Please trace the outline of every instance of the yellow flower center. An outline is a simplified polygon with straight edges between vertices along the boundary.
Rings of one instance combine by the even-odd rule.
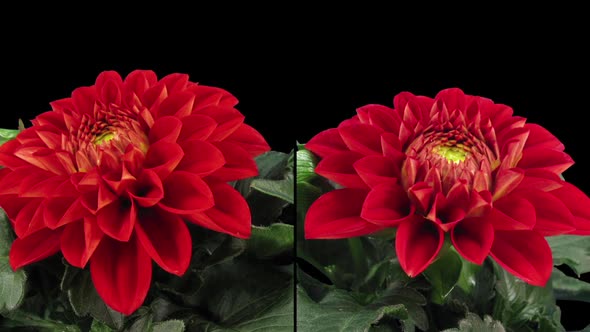
[[[95,145],[100,145],[108,142],[115,138],[115,133],[113,132],[107,131],[95,137],[94,142]]]
[[[434,148],[433,152],[445,158],[448,162],[452,162],[458,164],[464,161],[469,153],[466,149],[466,147],[459,144],[458,145],[452,146],[440,145]]]

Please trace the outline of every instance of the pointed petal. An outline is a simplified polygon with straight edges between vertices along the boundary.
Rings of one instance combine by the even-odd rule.
[[[19,202],[16,207],[19,208],[18,214],[14,219],[14,231],[18,237],[24,237],[46,227],[44,219],[45,209],[47,202],[40,199],[35,199],[29,200],[27,204],[21,207]]]
[[[176,275],[181,276],[186,272],[190,262],[192,250],[192,243],[190,234],[182,219],[177,215],[155,210],[150,210],[149,212],[141,215],[136,226],[136,231],[137,237],[145,250],[159,266],[168,272]]]
[[[161,180],[154,171],[145,169],[132,186],[129,195],[142,207],[149,207],[153,206],[163,199],[164,195],[164,188]]]
[[[573,215],[564,203],[553,195],[549,193],[536,190],[528,190],[526,191],[522,191],[521,195],[529,201],[530,201],[535,208],[536,214],[536,222],[534,230],[545,236],[565,234],[575,230],[574,223],[575,223]]]
[[[60,247],[61,229],[57,230],[52,230],[44,228],[23,238],[17,238],[12,244],[9,255],[10,264],[13,270],[15,271],[24,266],[41,260],[58,252]]]
[[[563,152],[542,147],[531,147],[523,150],[522,159],[518,162],[518,167],[525,169],[543,169],[548,170],[556,174],[561,174],[575,163],[570,156]]]
[[[493,245],[491,251],[491,256],[506,270],[532,285],[543,287],[550,278],[553,265],[551,249],[544,238],[536,232],[524,230],[522,231],[496,231]]]
[[[170,116],[165,116],[156,120],[150,130],[149,135],[149,141],[151,145],[157,142],[162,140],[171,143],[175,143],[179,136],[182,128],[182,124],[181,120],[176,117]]]
[[[549,192],[566,205],[574,217],[574,221],[575,231],[570,232],[570,234],[586,235],[590,235],[590,198],[583,192],[572,184],[566,182],[562,182],[563,186],[556,190]]]
[[[360,217],[378,225],[392,227],[396,226],[415,211],[411,208],[410,202],[405,191],[398,185],[383,184],[373,188],[368,194],[364,201]]]
[[[353,237],[369,234],[384,228],[369,222],[360,217],[362,208],[367,192],[363,190],[346,188],[332,191],[323,195],[312,204],[307,213],[305,220],[305,237],[308,239],[333,239]]]
[[[251,215],[249,207],[245,199],[241,196],[237,190],[225,183],[213,182],[209,182],[208,184],[213,194],[215,202],[215,206],[205,211],[185,216],[189,221],[206,228],[216,231],[226,233],[235,237],[242,238],[246,238],[250,237],[251,231]]]
[[[549,191],[557,189],[561,187],[564,181],[561,180],[558,175],[552,172],[546,170],[540,169],[530,169],[525,171],[525,176],[519,186],[521,188],[537,190],[545,191]]]
[[[186,141],[183,141],[180,145],[184,153],[184,156],[178,165],[177,170],[187,171],[202,176],[206,176],[218,170],[225,165],[225,159],[223,153],[216,147],[212,144],[208,142],[197,140],[190,140]]]
[[[225,162],[224,166],[212,173],[212,174],[208,177],[217,181],[226,182],[252,177],[258,175],[258,171],[256,163],[249,153],[240,146],[233,143],[225,142],[214,142],[217,149],[222,152]]]
[[[345,187],[362,189],[367,188],[367,186],[356,172],[353,166],[363,155],[356,152],[348,151],[346,152],[341,152],[332,154],[321,160],[315,168],[316,173],[333,181]]]
[[[224,140],[227,142],[237,144],[249,152],[252,157],[255,157],[265,152],[270,151],[270,147],[262,135],[256,130],[250,126],[243,123],[239,128]]]
[[[305,146],[305,148],[311,151],[315,154],[323,158],[335,153],[349,151],[348,147],[346,145],[342,139],[339,132],[338,128],[333,128],[321,132],[312,138]]]
[[[493,192],[493,200],[496,200],[508,194],[516,188],[524,178],[524,173],[522,170],[514,168],[516,169],[506,169],[500,170],[496,176]]]
[[[61,237],[61,250],[65,258],[70,264],[79,268],[84,268],[96,249],[104,235],[97,224],[95,219],[85,218],[86,219],[69,224],[65,227]]]
[[[376,127],[366,124],[359,123],[350,125],[342,126],[338,128],[340,134],[343,140],[350,150],[366,155],[382,154],[381,143],[381,134],[382,130]]]
[[[151,145],[147,153],[144,166],[146,169],[150,169],[157,173],[162,180],[172,172],[173,172],[184,156],[184,153],[181,147],[177,144],[164,141],[160,141],[152,145]]]
[[[106,237],[102,241],[92,257],[90,267],[92,280],[99,295],[109,307],[128,316],[141,306],[146,296],[150,286],[152,275],[152,265],[150,257],[139,243],[134,235],[128,242],[119,242]]]
[[[96,218],[98,225],[103,232],[114,239],[125,242],[129,240],[133,232],[137,217],[137,209],[134,201],[122,197],[102,209],[98,211]]]
[[[169,212],[179,214],[190,214],[206,210],[214,206],[214,197],[210,188],[198,175],[183,171],[178,171],[169,175],[163,183],[164,187],[164,197],[158,205],[163,209]]]
[[[356,172],[367,185],[372,188],[383,183],[388,183],[395,184],[400,175],[400,171],[391,159],[383,156],[374,155],[372,156],[367,156],[355,162],[353,166]]]
[[[196,110],[199,114],[206,115],[216,120],[217,126],[208,138],[211,141],[221,141],[225,139],[237,130],[243,123],[245,117],[233,107],[211,106]]]
[[[515,195],[509,195],[495,202],[494,206],[484,218],[490,222],[496,230],[529,230],[533,228],[537,219],[534,205],[529,201],[523,197]]]
[[[45,223],[49,229],[55,229],[69,223],[83,218],[87,213],[86,208],[82,205],[81,198],[71,197],[61,197],[55,198],[47,199],[46,208],[44,214]]]
[[[400,264],[403,270],[411,277],[415,277],[426,269],[434,260],[440,251],[444,242],[444,233],[431,222],[418,215],[414,215],[414,217],[405,221],[399,225],[396,235],[395,247]]]
[[[530,147],[539,147],[548,148],[560,151],[563,151],[565,148],[563,144],[552,134],[546,129],[536,124],[532,123],[528,123],[523,126],[530,131],[529,136],[525,144],[525,148]]]
[[[467,218],[453,228],[451,235],[451,239],[454,246],[461,255],[466,259],[476,264],[481,265],[489,253],[493,243],[494,237],[494,227],[484,218],[475,217],[473,218]]]
[[[218,125],[211,117],[201,114],[193,114],[188,116],[181,119],[182,123],[182,128],[178,140],[180,142],[187,140],[204,140],[208,139]]]
[[[194,103],[195,98],[194,94],[188,91],[180,91],[172,92],[168,87],[169,96],[164,100],[162,102],[158,108],[155,118],[167,116],[172,116],[180,118],[190,115],[192,111]]]

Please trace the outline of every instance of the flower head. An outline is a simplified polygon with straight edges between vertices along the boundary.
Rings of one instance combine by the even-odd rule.
[[[159,80],[152,71],[134,71],[123,80],[115,71],[100,73],[93,86],[76,88],[70,97],[50,103],[53,110],[37,116],[31,127],[0,147],[0,205],[9,216],[17,236],[10,250],[10,263],[14,270],[61,251],[71,265],[82,268],[89,262],[93,281],[99,294],[110,307],[125,314],[133,312],[143,303],[151,283],[152,259],[165,270],[176,275],[183,275],[189,266],[192,247],[190,235],[185,221],[244,239],[250,235],[251,222],[249,208],[242,196],[226,182],[254,176],[258,172],[253,158],[270,149],[263,138],[254,128],[243,123],[245,117],[234,108],[238,100],[224,90],[189,82],[187,74],[171,74]]]
[[[436,259],[447,234],[456,250],[467,260],[480,265],[489,254],[508,271],[534,285],[544,285],[550,277],[552,266],[552,255],[544,236],[562,234],[590,234],[590,199],[576,187],[562,180],[559,175],[574,163],[564,151],[564,145],[545,129],[513,114],[512,108],[481,97],[466,95],[459,89],[448,89],[440,92],[434,99],[407,93],[396,95],[393,108],[379,105],[369,105],[359,108],[356,116],[341,123],[338,128],[326,130],[310,140],[306,147],[322,158],[315,172],[345,187],[325,194],[311,206],[306,217],[305,234],[308,239],[353,237],[372,233],[388,227],[397,227],[396,250],[402,267],[410,277],[421,273]]]

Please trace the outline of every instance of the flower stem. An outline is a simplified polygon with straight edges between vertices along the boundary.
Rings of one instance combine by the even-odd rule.
[[[367,266],[367,262],[365,258],[363,246],[360,237],[348,238],[349,249],[352,257],[355,273],[356,271],[357,276],[365,276],[367,272],[368,267]]]

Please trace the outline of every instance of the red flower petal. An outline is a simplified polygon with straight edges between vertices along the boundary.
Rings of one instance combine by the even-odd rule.
[[[189,221],[206,228],[216,231],[226,233],[239,238],[246,238],[250,237],[251,231],[251,216],[249,207],[244,198],[232,187],[224,183],[210,182],[209,185],[213,194],[215,202],[215,206],[205,211],[185,216]]]
[[[177,170],[187,171],[202,176],[206,176],[218,170],[225,165],[226,162],[223,153],[216,147],[212,144],[208,142],[197,140],[190,140],[179,143],[184,153],[184,156],[178,165]]]
[[[524,173],[522,170],[515,168],[511,169],[505,169],[499,170],[495,181],[493,193],[493,200],[496,200],[508,194],[514,190],[520,183],[524,177]]]
[[[546,170],[540,169],[529,169],[525,171],[525,176],[519,186],[520,188],[527,189],[535,190],[548,191],[554,190],[560,188],[564,182],[554,173]]]
[[[532,147],[523,150],[522,158],[518,164],[518,167],[525,169],[535,168],[548,170],[556,174],[560,174],[562,173],[574,164],[574,163],[570,156],[563,152],[542,147]]]
[[[356,172],[356,171],[352,165],[364,156],[356,152],[348,151],[333,154],[321,160],[315,168],[316,173],[333,181],[345,187],[363,189],[368,188],[366,184]]]
[[[98,212],[96,216],[97,223],[102,231],[109,236],[117,240],[125,242],[129,240],[133,232],[137,217],[137,209],[134,201],[123,197],[122,197],[100,210]]]
[[[164,188],[161,180],[155,172],[146,169],[141,174],[136,183],[134,183],[129,194],[141,207],[150,207],[155,205],[164,198]]]
[[[451,239],[454,246],[462,256],[473,263],[481,265],[489,253],[493,243],[494,237],[494,227],[486,219],[477,217],[473,218],[467,218],[453,228],[451,235]]]
[[[155,210],[149,210],[142,214],[136,226],[136,231],[137,237],[145,250],[159,266],[170,273],[182,276],[186,271],[190,263],[192,250],[192,243],[190,234],[187,227],[179,216]]]
[[[244,120],[244,116],[238,111],[231,107],[211,106],[196,110],[197,114],[201,114],[206,115],[212,118],[217,122],[217,126],[208,139],[212,141],[221,141],[225,139],[238,129],[242,124]]]
[[[186,88],[196,94],[196,100],[195,104],[198,106],[194,110],[199,110],[206,107],[213,106],[232,107],[236,105],[238,101],[235,97],[225,90],[220,88],[203,85],[193,85]]]
[[[386,226],[391,227],[396,226],[404,220],[408,216],[413,214],[413,209],[411,209],[406,192],[398,185],[383,184],[373,188],[368,194],[364,201],[360,217],[380,226]]]
[[[200,177],[192,173],[182,171],[178,171],[169,175],[163,183],[165,196],[159,204],[161,208],[172,213],[179,214],[189,214],[206,210],[214,206],[215,202],[210,188]]]
[[[215,146],[222,152],[225,160],[225,165],[210,175],[209,178],[218,181],[225,182],[237,180],[255,176],[258,175],[258,170],[255,162],[248,152],[238,145],[226,142],[215,142]]]
[[[560,151],[563,151],[565,148],[563,144],[552,134],[546,129],[536,124],[532,123],[527,123],[524,127],[529,130],[529,135],[524,148],[533,147],[539,147],[548,148]]]
[[[225,141],[237,144],[249,152],[252,157],[255,157],[261,154],[270,150],[270,148],[268,144],[261,134],[256,130],[250,126],[243,123],[238,129],[225,139]]]
[[[181,119],[182,123],[182,128],[178,140],[180,142],[188,140],[207,140],[214,131],[217,126],[217,124],[214,119],[206,115],[198,114],[192,114],[192,115],[185,117]]]
[[[186,91],[180,91],[172,92],[168,88],[169,95],[159,106],[156,112],[156,119],[161,117],[168,116],[173,116],[178,118],[182,118],[191,114],[193,108],[195,97],[193,93]]]
[[[9,255],[10,264],[13,270],[15,271],[24,266],[41,260],[54,254],[59,251],[60,245],[61,229],[53,231],[45,228],[29,235],[23,238],[17,238],[12,244]]]
[[[55,229],[71,222],[81,219],[87,212],[85,208],[82,204],[80,198],[76,197],[61,197],[59,198],[52,198],[47,200],[46,208],[44,214],[45,223],[49,229]]]
[[[344,142],[341,137],[338,129],[332,128],[321,132],[312,138],[304,147],[317,155],[321,157],[326,157],[332,154],[340,152],[350,151]]]
[[[358,123],[359,124],[352,124],[338,127],[339,133],[347,147],[351,150],[365,155],[382,154],[381,143],[381,134],[382,130],[376,127],[370,125]]]
[[[388,183],[395,184],[400,175],[400,170],[391,159],[383,156],[374,155],[372,156],[367,156],[355,162],[353,166],[356,172],[367,185],[372,188],[383,183]]]
[[[134,70],[125,78],[124,83],[125,88],[128,93],[133,93],[138,96],[142,96],[144,92],[152,86],[157,82],[157,78],[156,74],[152,71],[146,70]]]
[[[543,237],[536,232],[523,230],[524,231],[496,231],[493,245],[491,251],[491,256],[506,270],[532,285],[544,287],[550,277],[553,265],[551,249]]]
[[[522,197],[514,195],[509,195],[495,202],[494,206],[488,215],[484,216],[484,219],[488,220],[496,230],[528,230],[533,229],[537,219],[534,205],[526,199]]]
[[[164,141],[160,141],[152,145],[151,145],[147,153],[144,167],[157,173],[160,178],[164,179],[175,169],[182,159],[184,155],[182,148],[177,144]]]
[[[120,242],[107,238],[103,239],[92,257],[90,266],[91,276],[96,289],[99,295],[109,307],[128,316],[141,306],[146,296],[150,286],[152,275],[152,265],[150,257],[139,243],[135,236],[130,238],[129,242]]]
[[[27,204],[19,208],[18,214],[14,220],[14,229],[17,236],[22,238],[27,236],[46,227],[44,218],[47,202],[40,199],[35,199],[29,200]]]
[[[563,186],[556,190],[550,192],[553,195],[563,202],[574,216],[574,223],[576,230],[569,233],[571,234],[586,235],[590,235],[590,198],[578,188],[573,185],[566,182],[562,182]]]
[[[79,268],[84,268],[96,249],[104,235],[97,224],[95,219],[87,218],[80,221],[69,224],[65,227],[61,237],[61,250],[65,258],[70,264]]]
[[[534,230],[545,236],[565,234],[575,230],[574,223],[574,217],[566,205],[556,197],[548,193],[536,190],[528,190],[522,192],[520,194],[534,205],[536,212],[536,222]]]
[[[312,204],[307,213],[305,221],[305,237],[308,239],[333,239],[353,237],[369,234],[385,228],[369,222],[360,217],[362,208],[367,192],[362,190],[345,188],[329,192],[320,197]]]
[[[397,231],[395,245],[398,259],[402,268],[410,277],[414,277],[424,271],[434,260],[440,251],[444,242],[444,233],[431,222],[418,215],[414,216],[400,224]]]
[[[161,140],[171,143],[175,143],[179,137],[182,127],[182,122],[177,117],[169,116],[165,116],[156,120],[150,130],[149,135],[149,141],[151,145]]]

